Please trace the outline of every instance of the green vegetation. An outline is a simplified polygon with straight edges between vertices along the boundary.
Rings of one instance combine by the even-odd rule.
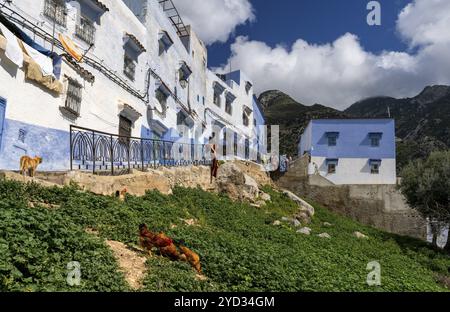
[[[402,172],[402,177],[401,191],[406,198],[410,206],[418,210],[424,216],[428,218],[432,221],[433,239],[433,244],[437,246],[437,237],[444,226],[449,224],[450,220],[450,150],[443,152],[434,152],[424,161],[419,159],[408,164]],[[450,238],[445,248],[446,250],[450,251]]]
[[[154,230],[162,230],[174,238],[185,240],[188,246],[200,254],[207,281],[198,281],[193,270],[187,263],[176,263],[160,257],[148,258],[148,271],[142,290],[147,291],[440,291],[446,289],[436,282],[438,276],[449,276],[450,257],[417,240],[384,233],[336,215],[316,205],[316,215],[312,224],[313,236],[298,234],[289,225],[273,226],[273,222],[284,216],[290,216],[296,209],[296,205],[284,195],[265,189],[272,197],[272,202],[263,209],[253,208],[246,204],[235,203],[226,197],[208,193],[198,189],[177,188],[170,197],[156,192],[149,192],[143,197],[128,196],[125,204],[110,197],[81,192],[75,186],[63,188],[43,188],[37,185],[0,180],[0,291],[116,291],[129,290],[111,252],[102,239],[117,240],[132,246],[137,244],[138,224],[145,222]],[[381,263],[382,286],[370,287],[366,285],[367,263],[375,259]],[[81,265],[81,286],[71,287],[66,284],[66,266],[69,261],[79,261]],[[369,240],[360,240],[352,236],[353,231],[360,231],[370,236]],[[199,226],[186,226],[181,219],[199,219]],[[86,228],[98,230],[99,237],[85,233]],[[324,239],[316,236],[323,232],[329,233],[333,239]],[[33,208],[28,207],[30,201],[38,204]],[[323,222],[330,222],[333,226],[323,226]],[[48,208],[49,203],[60,207]]]

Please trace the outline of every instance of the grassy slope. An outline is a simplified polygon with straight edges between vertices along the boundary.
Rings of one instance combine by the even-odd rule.
[[[152,229],[163,230],[175,238],[184,239],[190,247],[200,254],[207,281],[195,281],[193,270],[186,263],[176,263],[155,256],[147,261],[149,272],[144,282],[144,290],[151,291],[355,291],[422,291],[445,290],[435,282],[435,274],[449,275],[450,258],[430,248],[422,242],[380,232],[331,213],[316,205],[316,216],[311,226],[314,234],[326,232],[332,235],[332,240],[298,234],[288,226],[274,227],[271,223],[282,216],[289,216],[295,209],[295,205],[284,196],[267,189],[271,194],[273,201],[266,209],[258,210],[245,204],[232,203],[229,199],[197,190],[178,188],[171,197],[152,192],[141,198],[129,196],[126,203],[120,203],[113,198],[79,192],[75,188],[49,189],[12,182],[0,181],[0,291],[34,291],[75,290],[79,291],[128,290],[111,253],[102,241],[85,233],[84,229],[88,227],[98,230],[102,238],[116,240],[132,245],[137,243],[137,226],[145,221]],[[82,276],[82,288],[72,288],[66,285],[66,264],[73,260],[81,262]],[[367,263],[377,259],[382,265],[382,286],[373,288],[366,285]],[[30,200],[62,205],[59,209],[50,210],[44,207],[28,208],[26,203]],[[200,227],[185,227],[179,218],[196,218],[200,220]],[[370,240],[358,240],[351,235],[356,229],[370,235]],[[324,221],[332,223],[333,227],[322,227]],[[169,230],[170,224],[178,224],[176,228]]]

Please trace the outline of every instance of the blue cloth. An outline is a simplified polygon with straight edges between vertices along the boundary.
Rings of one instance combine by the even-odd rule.
[[[23,31],[18,27],[2,15],[0,13],[0,21],[13,33],[20,39],[28,45],[42,54],[53,59],[53,73],[58,80],[60,79],[61,72],[62,56],[45,48],[36,42]]]
[[[279,168],[281,173],[287,172],[288,168],[288,161],[286,156],[284,155],[282,156],[280,156],[280,163]]]

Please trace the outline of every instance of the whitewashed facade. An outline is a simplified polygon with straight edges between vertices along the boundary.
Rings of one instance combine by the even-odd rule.
[[[21,155],[38,155],[44,158],[41,169],[54,171],[70,169],[70,135],[69,130],[71,125],[113,134],[129,135],[136,138],[165,140],[199,144],[205,144],[213,131],[213,125],[221,124],[232,130],[232,137],[239,140],[237,156],[247,157],[250,150],[263,150],[253,136],[257,127],[262,125],[261,115],[260,106],[256,105],[251,82],[239,71],[227,74],[221,79],[207,68],[207,49],[189,26],[173,25],[165,10],[171,6],[171,1],[147,0],[126,1],[108,0],[90,0],[64,1],[65,15],[58,16],[58,24],[48,7],[53,4],[52,0],[16,0],[1,7],[1,14],[44,48],[52,51],[49,36],[62,34],[71,39],[85,56],[81,63],[73,65],[73,60],[63,59],[60,79],[63,89],[60,94],[50,91],[45,87],[26,78],[25,68],[20,68],[6,56],[5,51],[8,43],[4,35],[0,34],[0,153],[0,169],[17,169]],[[215,105],[215,88],[219,84],[222,88],[221,105]],[[76,87],[76,105],[68,100],[68,94],[72,94],[73,82]],[[231,144],[230,135],[224,143],[222,131],[216,134],[222,144]],[[58,41],[53,48],[57,54],[65,53]],[[88,32],[80,31],[80,27],[87,24],[87,28]],[[240,148],[248,144],[248,150]],[[46,33],[47,39],[40,38]]]

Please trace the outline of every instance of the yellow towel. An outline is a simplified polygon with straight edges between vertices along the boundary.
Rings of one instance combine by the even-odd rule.
[[[25,71],[26,79],[34,81],[45,87],[50,90],[60,95],[63,91],[63,84],[53,76],[43,76],[42,71],[39,65],[30,58],[29,62],[25,62]]]
[[[82,52],[80,52],[78,48],[73,41],[69,38],[60,33],[58,37],[65,50],[76,60],[79,62],[82,62],[83,56]]]

